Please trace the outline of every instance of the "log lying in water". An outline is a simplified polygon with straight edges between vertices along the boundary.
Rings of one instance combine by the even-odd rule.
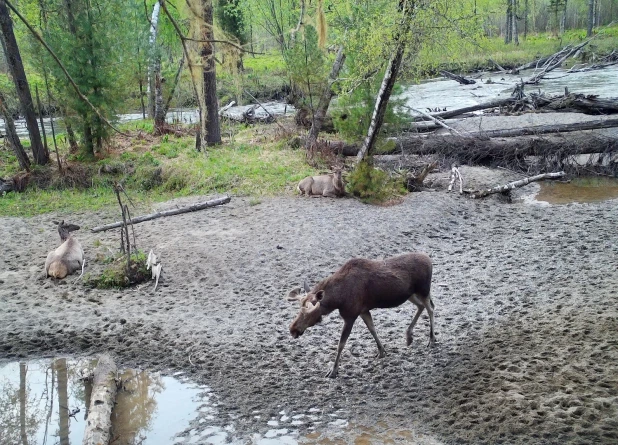
[[[461,84],[466,85],[475,84],[476,82],[475,80],[469,79],[459,75],[443,70],[441,70],[440,73],[443,76],[456,81]]]
[[[117,368],[113,360],[107,355],[101,355],[94,373],[94,377],[86,427],[83,440],[83,445],[106,445],[110,443],[111,427],[111,413],[114,406],[117,390],[116,378],[117,372]]]
[[[526,178],[516,181],[500,186],[485,190],[471,193],[470,197],[475,199],[482,198],[488,196],[492,194],[508,192],[516,188],[522,187],[530,183],[542,180],[549,179],[557,179],[565,176],[565,172],[556,172],[554,173],[547,173],[541,174],[531,177]]]

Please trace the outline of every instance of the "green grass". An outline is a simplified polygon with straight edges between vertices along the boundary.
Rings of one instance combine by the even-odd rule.
[[[160,138],[150,146],[138,138],[133,138],[133,144],[120,153],[112,152],[103,160],[83,163],[92,175],[90,182],[94,186],[84,189],[62,188],[63,181],[52,180],[50,188],[40,189],[32,185],[23,193],[9,193],[0,198],[0,216],[31,216],[48,212],[69,213],[79,211],[91,211],[116,207],[117,203],[112,186],[115,181],[122,181],[128,194],[139,207],[133,213],[144,210],[153,203],[164,201],[181,196],[227,193],[238,196],[249,196],[255,204],[261,197],[282,194],[292,194],[295,186],[301,178],[317,172],[306,164],[304,151],[287,148],[284,141],[257,144],[251,141],[255,135],[255,128],[239,129],[233,141],[218,147],[209,148],[206,153],[196,151],[194,147],[195,138],[191,136],[178,138],[173,136]],[[10,171],[15,163],[4,151],[0,151],[0,177]],[[55,164],[49,164],[47,174],[59,179]],[[264,131],[270,131],[265,125]]]

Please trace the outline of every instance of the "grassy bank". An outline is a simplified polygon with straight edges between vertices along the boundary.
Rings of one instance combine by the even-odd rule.
[[[62,154],[68,158],[65,175],[60,175],[55,164],[33,170],[28,188],[22,193],[9,193],[0,198],[0,216],[29,216],[50,212],[90,211],[117,206],[112,185],[120,180],[130,197],[141,207],[180,196],[229,193],[233,195],[253,197],[257,201],[263,196],[292,193],[299,180],[315,171],[306,164],[304,151],[286,148],[286,138],[278,137],[274,126],[228,129],[229,136],[221,146],[209,148],[207,152],[197,152],[194,147],[195,137],[190,135],[179,137],[171,136],[155,137],[139,131],[149,124],[137,122],[125,126],[132,134],[131,138],[116,137],[106,150],[104,159],[91,162],[76,162],[66,153]],[[0,150],[0,177],[9,177],[14,173],[15,163],[14,156],[6,150]]]

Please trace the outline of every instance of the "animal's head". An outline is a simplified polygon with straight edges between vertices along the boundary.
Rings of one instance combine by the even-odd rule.
[[[294,289],[288,294],[287,301],[299,301],[301,306],[299,313],[290,326],[290,333],[292,337],[297,338],[303,334],[306,329],[318,323],[322,320],[322,315],[320,307],[320,303],[324,295],[323,289],[315,293],[311,292],[306,280],[304,286],[304,292],[299,288]]]
[[[60,236],[63,241],[67,239],[70,234],[70,232],[75,231],[80,229],[80,226],[73,224],[68,224],[63,220],[59,222],[55,221],[51,221],[57,225]]]

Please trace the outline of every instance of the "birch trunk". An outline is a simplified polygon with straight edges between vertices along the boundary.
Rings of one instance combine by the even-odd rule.
[[[156,133],[161,133],[165,125],[165,112],[163,100],[163,81],[161,75],[161,62],[159,57],[157,57],[154,66],[155,101],[154,125]]]
[[[324,122],[325,117],[332,98],[334,94],[332,87],[334,83],[337,79],[346,57],[342,46],[340,46],[325,88],[321,96],[316,110],[314,114],[311,128],[306,143],[306,148],[309,149],[317,142],[317,138]]]
[[[95,370],[91,398],[86,427],[83,440],[83,445],[108,445],[111,437],[111,416],[117,391],[116,378],[117,372],[117,368],[113,360],[108,355],[102,355]]]
[[[557,179],[565,176],[565,172],[557,172],[553,173],[547,173],[541,174],[531,177],[526,178],[513,182],[507,184],[482,191],[471,194],[471,198],[478,199],[492,194],[501,193],[525,186],[530,183],[542,180],[549,179]]]
[[[147,85],[148,107],[148,113],[149,117],[155,117],[155,82],[156,70],[155,66],[157,57],[156,54],[156,41],[158,29],[158,24],[160,9],[160,3],[156,2],[154,5],[150,23],[149,49],[148,47],[149,55],[149,60]],[[159,66],[159,76],[160,74],[160,64]]]
[[[395,51],[389,62],[377,97],[368,132],[362,147],[357,156],[359,162],[371,155],[381,127],[383,123],[386,110],[401,64],[405,50],[406,45],[408,44],[407,39],[411,24],[411,18],[416,3],[412,0],[408,0],[406,3],[400,2],[402,17],[400,25],[400,31],[396,38],[396,46]]]

